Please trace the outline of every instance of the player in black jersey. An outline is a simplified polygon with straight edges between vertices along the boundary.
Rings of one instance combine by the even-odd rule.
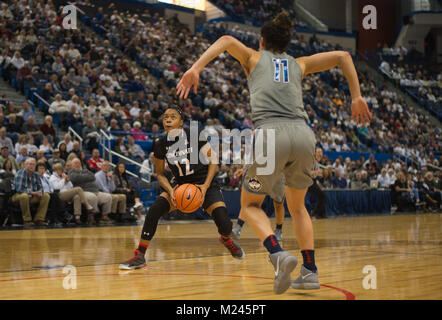
[[[213,179],[218,169],[217,161],[208,141],[199,141],[197,145],[198,150],[194,150],[193,144],[189,141],[190,135],[190,130],[182,127],[184,123],[182,111],[175,107],[169,107],[163,115],[163,125],[167,135],[159,138],[155,141],[154,154],[155,158],[154,162],[158,179],[163,191],[150,208],[145,220],[141,235],[141,240],[133,258],[121,264],[119,269],[132,270],[146,266],[145,254],[148,246],[155,233],[159,220],[165,213],[176,210],[174,193],[174,189],[181,184],[189,183],[197,185],[201,189],[204,200],[202,207],[213,219],[220,235],[219,241],[226,247],[234,258],[242,259],[245,253],[240,246],[231,239],[232,225],[223,198],[220,188]],[[171,184],[164,174],[166,160],[176,182]],[[208,159],[207,164],[202,163],[199,158],[200,151]],[[192,159],[197,151],[197,163]]]

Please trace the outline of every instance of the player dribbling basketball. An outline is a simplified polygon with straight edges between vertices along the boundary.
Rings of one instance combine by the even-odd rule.
[[[201,189],[203,200],[202,208],[212,217],[218,229],[220,235],[219,240],[228,250],[233,257],[241,260],[244,256],[244,252],[238,244],[231,239],[232,223],[229,217],[220,188],[213,179],[218,169],[217,161],[208,141],[198,141],[198,150],[193,150],[190,141],[190,130],[182,127],[184,123],[182,111],[175,107],[168,107],[163,116],[163,125],[167,135],[156,139],[154,146],[154,163],[158,179],[163,191],[150,208],[146,217],[142,231],[140,242],[133,258],[121,264],[120,269],[128,270],[142,268],[146,265],[145,254],[150,242],[155,234],[159,220],[165,213],[176,210],[174,191],[175,186],[188,183],[197,185]],[[207,157],[209,164],[204,164],[198,158],[198,164],[191,163],[191,152],[201,152]],[[164,174],[166,160],[175,180],[172,186]],[[184,145],[177,150],[172,149],[179,141],[184,141]]]
[[[192,87],[197,91],[200,73],[208,63],[226,51],[239,61],[247,76],[250,94],[250,101],[255,128],[262,129],[264,137],[260,142],[264,144],[263,150],[267,150],[267,143],[275,146],[274,172],[269,175],[260,174],[259,169],[264,166],[255,160],[247,171],[241,194],[241,208],[244,212],[245,220],[251,227],[269,253],[270,260],[275,269],[274,292],[279,295],[284,292],[291,286],[296,289],[319,289],[318,273],[314,257],[314,247],[312,222],[304,204],[305,197],[308,187],[312,185],[311,170],[314,164],[315,135],[307,124],[309,120],[303,104],[301,82],[306,75],[331,69],[337,66],[341,69],[349,85],[352,101],[352,116],[356,124],[368,122],[371,117],[367,104],[361,95],[358,77],[350,53],[343,51],[325,52],[306,57],[294,58],[285,53],[291,41],[293,24],[287,12],[282,12],[272,20],[265,23],[261,29],[260,51],[253,50],[231,36],[223,36],[213,43],[184,75],[177,86],[177,94],[186,99]],[[286,177],[285,194],[288,208],[293,220],[294,231],[300,247],[303,258],[301,274],[296,280],[292,281],[290,275],[298,263],[296,257],[283,250],[276,239],[269,220],[261,206],[266,195],[281,203],[285,192],[280,177],[281,172]],[[274,133],[275,141],[266,141],[265,136]]]

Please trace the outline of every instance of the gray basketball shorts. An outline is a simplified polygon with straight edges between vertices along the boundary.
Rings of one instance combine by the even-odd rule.
[[[283,202],[285,191],[285,185],[292,188],[299,189],[304,189],[309,187],[313,184],[313,180],[311,176],[311,171],[314,165],[314,157],[316,140],[313,132],[304,120],[278,120],[271,123],[265,123],[256,129],[263,129],[261,135],[255,135],[254,144],[253,163],[247,169],[243,184],[244,188],[249,192],[255,194],[267,194],[274,200],[278,202]],[[270,151],[266,152],[269,144],[274,144],[274,159],[267,157],[267,163],[263,163],[263,159],[267,156]],[[263,172],[265,167],[269,169],[268,161],[274,161],[274,169],[270,172]],[[268,133],[268,129],[273,129],[274,134]],[[260,156],[262,149],[265,157]]]

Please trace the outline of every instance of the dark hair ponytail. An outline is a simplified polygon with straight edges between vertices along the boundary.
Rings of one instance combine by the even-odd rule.
[[[292,35],[293,23],[287,11],[282,11],[272,20],[265,23],[261,29],[261,35],[264,39],[264,45],[266,50],[273,51],[277,53],[281,53],[285,51],[288,47],[290,43]]]

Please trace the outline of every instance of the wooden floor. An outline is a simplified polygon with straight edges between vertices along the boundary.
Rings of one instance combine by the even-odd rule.
[[[303,291],[291,289],[281,295],[273,295],[273,267],[268,261],[268,254],[247,225],[243,229],[241,243],[246,253],[245,260],[234,260],[217,241],[216,227],[212,222],[160,225],[155,238],[148,250],[148,269],[121,272],[118,268],[119,263],[132,257],[134,249],[138,243],[141,226],[53,229],[0,231],[0,299],[228,299],[442,299],[442,214],[420,214],[415,215],[380,216],[326,219],[314,221],[316,256],[321,289],[313,291]],[[293,232],[291,219],[286,219],[284,226],[284,239],[281,246],[302,260]],[[367,264],[376,267],[376,289],[363,289],[364,276],[363,269]],[[62,269],[69,264],[76,269],[76,289],[65,289],[63,285],[75,283],[66,279]],[[292,274],[292,278],[298,277],[300,263]]]

